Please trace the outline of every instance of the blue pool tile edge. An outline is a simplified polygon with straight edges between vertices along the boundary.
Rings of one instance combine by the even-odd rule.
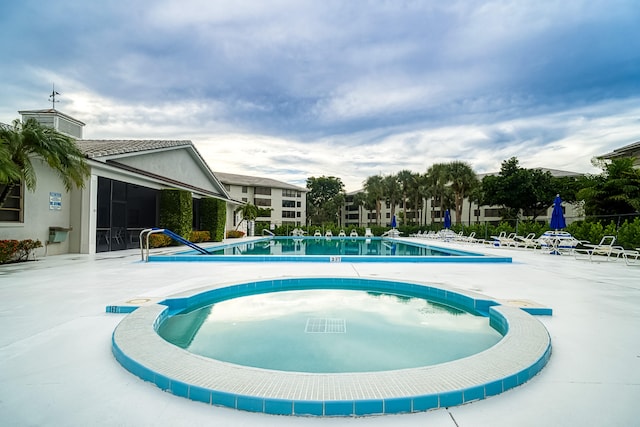
[[[412,396],[387,397],[376,399],[308,400],[290,399],[282,399],[259,396],[251,396],[212,389],[189,383],[154,371],[146,366],[144,362],[128,355],[120,346],[116,335],[117,327],[112,336],[112,352],[114,356],[123,367],[143,380],[151,382],[160,388],[175,395],[217,406],[222,406],[246,411],[282,415],[317,416],[356,416],[418,412],[464,404],[496,395],[523,384],[539,373],[547,363],[551,355],[551,341],[549,337],[543,354],[529,366],[498,379],[476,384],[466,388]],[[507,333],[509,329],[509,318],[498,305],[489,305],[488,314],[494,327],[501,332]],[[475,302],[466,301],[469,297],[459,294],[454,298],[455,292],[424,286],[425,291],[445,298],[449,297],[452,303],[475,306]],[[255,288],[261,286],[272,288],[284,281],[290,281],[289,286],[299,286],[308,281],[327,279],[303,279],[276,280],[243,284],[248,288]],[[373,279],[362,279],[362,286],[367,287],[375,284],[379,288],[398,286],[406,286],[414,293],[416,284],[410,284]],[[336,280],[343,284],[361,279],[344,278]],[[165,307],[157,318],[164,318],[169,311],[169,307]],[[154,329],[159,322],[156,318]],[[175,299],[180,301],[184,304],[184,299]]]

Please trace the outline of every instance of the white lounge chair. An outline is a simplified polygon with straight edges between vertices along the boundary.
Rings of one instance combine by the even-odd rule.
[[[338,237],[346,237],[346,234],[344,230],[342,228],[339,232]]]
[[[623,247],[613,245],[616,239],[615,236],[604,236],[598,245],[583,243],[583,245],[574,249],[574,255],[576,259],[586,258],[592,261],[594,256],[604,257],[607,261],[611,259],[612,255],[616,255],[613,258],[614,260],[620,256],[625,251]]]
[[[528,235],[524,237],[520,236],[515,236],[515,238],[518,242],[518,246],[526,249],[529,248],[535,249],[539,247],[540,246],[540,242],[539,240],[535,238],[535,233],[529,233]]]
[[[331,230],[327,230],[325,233],[325,237],[329,238],[333,237],[332,231]]]
[[[320,231],[321,230],[315,230],[314,235],[314,237],[322,237],[322,235]]]
[[[350,237],[359,237],[358,233],[354,228],[350,233]]]
[[[370,228],[366,228],[365,231],[364,237],[374,237],[374,236]]]

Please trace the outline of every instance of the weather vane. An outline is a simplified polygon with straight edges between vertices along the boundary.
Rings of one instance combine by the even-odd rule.
[[[56,85],[52,84],[52,92],[50,96],[49,94],[49,98],[52,103],[52,109],[55,109],[55,103],[58,102],[60,101],[56,100],[56,95],[60,95],[60,93],[56,91],[55,90],[55,86]]]

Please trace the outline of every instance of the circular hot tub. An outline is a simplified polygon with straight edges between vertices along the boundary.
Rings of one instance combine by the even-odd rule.
[[[211,404],[258,412],[293,415],[339,416],[413,412],[457,405],[495,395],[526,382],[543,368],[551,354],[550,338],[544,326],[532,316],[518,308],[505,306],[476,294],[415,283],[357,278],[293,278],[244,283],[222,288],[206,289],[173,297],[154,305],[140,307],[122,321],[113,334],[113,352],[119,362],[132,373],[177,395]],[[444,357],[439,350],[425,356],[428,347],[449,347]],[[435,338],[434,329],[444,334]],[[452,333],[459,334],[453,339],[446,339]]]

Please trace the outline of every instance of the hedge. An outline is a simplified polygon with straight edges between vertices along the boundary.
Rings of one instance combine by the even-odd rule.
[[[170,189],[160,190],[160,202],[159,223],[161,228],[169,229],[184,238],[189,240],[192,229],[193,214],[192,211],[192,196],[190,192],[185,190]]]
[[[226,221],[226,203],[221,200],[213,198],[205,198],[201,200],[200,207],[200,216],[201,214],[200,222],[205,230],[209,232],[212,240],[219,242],[223,240],[225,235]]]

